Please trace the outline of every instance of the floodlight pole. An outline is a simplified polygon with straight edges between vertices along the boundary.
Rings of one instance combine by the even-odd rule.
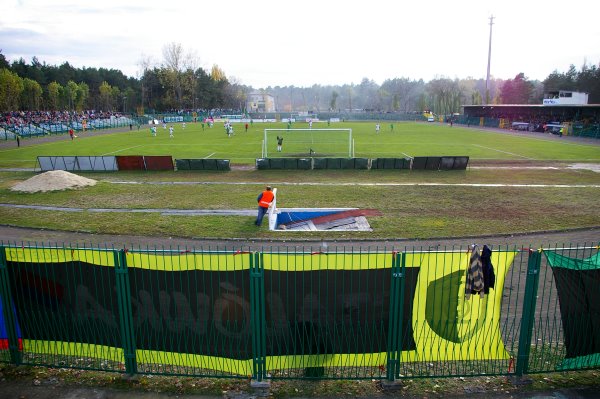
[[[486,104],[489,104],[489,90],[490,70],[491,60],[492,38],[492,30],[494,15],[490,16],[490,29],[489,38],[488,59],[487,69],[486,82]]]

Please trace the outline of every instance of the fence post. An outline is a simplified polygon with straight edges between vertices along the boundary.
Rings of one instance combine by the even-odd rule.
[[[137,373],[136,349],[133,322],[133,316],[131,302],[131,294],[126,256],[126,250],[122,249],[114,252],[115,262],[116,287],[119,311],[119,321],[122,339],[122,344],[124,355],[126,374],[133,375]]]
[[[14,309],[7,264],[7,260],[4,246],[0,246],[0,299],[2,303],[3,314],[8,340],[9,350],[11,363],[19,366],[22,362],[22,353],[19,349],[19,345],[17,329],[17,321]]]
[[[252,379],[260,384],[266,376],[266,334],[264,278],[264,271],[262,253],[254,252],[250,252],[250,265],[249,269],[250,275],[251,328],[252,334],[252,348],[253,358],[252,362],[253,372]]]
[[[531,346],[531,342],[533,326],[535,315],[536,299],[538,288],[541,260],[541,251],[531,250],[530,248],[529,252],[525,290],[523,301],[522,315],[518,349],[518,353],[515,373],[519,377],[528,372],[528,365]]]
[[[403,327],[404,291],[405,287],[405,254],[401,252],[394,252],[392,255],[392,265],[390,287],[390,308],[388,332],[386,379],[389,382],[393,382],[399,373],[400,360],[402,349],[403,335],[402,337]]]

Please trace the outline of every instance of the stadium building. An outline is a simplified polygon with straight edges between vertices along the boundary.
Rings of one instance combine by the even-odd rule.
[[[263,113],[276,112],[275,100],[273,96],[269,94],[265,93],[257,92],[253,92],[248,95],[246,105],[247,112],[254,113]]]
[[[540,131],[549,131],[548,126],[559,125],[557,131],[564,127],[566,135],[571,131],[573,125],[582,126],[596,126],[600,121],[600,104],[588,104],[588,94],[579,92],[561,90],[545,93],[542,104],[497,104],[475,105],[464,105],[464,116],[472,121],[476,118],[501,120],[499,127],[517,130]]]

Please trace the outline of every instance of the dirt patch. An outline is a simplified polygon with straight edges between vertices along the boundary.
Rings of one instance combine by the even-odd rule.
[[[92,179],[85,178],[62,170],[55,170],[46,172],[32,177],[11,187],[11,191],[15,191],[31,193],[64,190],[96,185],[97,181]]]
[[[240,170],[244,171],[255,170],[256,168],[257,167],[253,164],[230,164],[231,171],[232,170]]]

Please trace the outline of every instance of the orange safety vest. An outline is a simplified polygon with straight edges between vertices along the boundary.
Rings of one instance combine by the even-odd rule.
[[[263,190],[262,196],[259,202],[258,201],[259,206],[263,207],[264,208],[268,208],[273,200],[274,199],[274,195],[272,191],[265,190],[264,192]]]

